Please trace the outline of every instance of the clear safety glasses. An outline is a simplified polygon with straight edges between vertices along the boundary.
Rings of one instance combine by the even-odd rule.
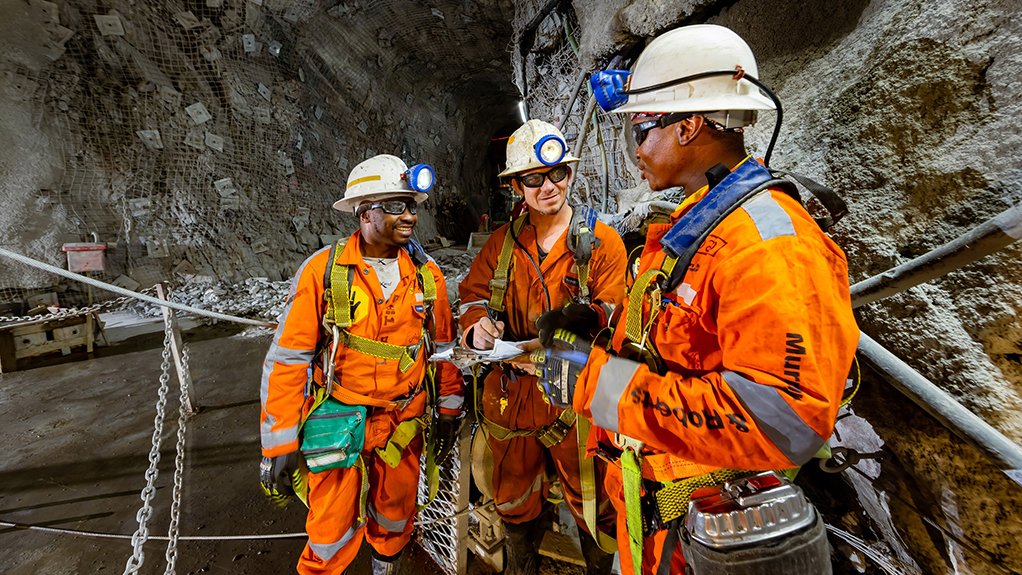
[[[560,165],[544,172],[535,172],[523,175],[517,177],[518,181],[524,186],[531,188],[536,188],[541,187],[547,178],[553,183],[558,183],[564,180],[570,173],[570,168],[566,165]]]

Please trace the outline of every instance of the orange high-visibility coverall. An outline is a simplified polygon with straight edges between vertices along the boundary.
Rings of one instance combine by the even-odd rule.
[[[409,541],[413,527],[423,442],[421,436],[410,443],[397,467],[392,469],[376,456],[373,449],[384,446],[399,422],[423,415],[428,401],[420,386],[427,373],[426,352],[420,351],[412,367],[402,374],[396,360],[380,359],[340,345],[335,362],[337,385],[370,398],[401,401],[418,392],[403,409],[369,408],[363,456],[368,472],[367,522],[358,524],[361,473],[357,467],[309,474],[307,532],[310,537],[298,565],[299,573],[340,573],[353,561],[365,537],[380,556],[396,556]],[[323,379],[317,348],[330,345],[321,324],[325,311],[324,276],[328,272],[329,248],[322,248],[303,263],[294,278],[288,302],[280,318],[277,331],[265,360],[261,388],[261,439],[263,456],[274,457],[299,450],[298,431],[303,408],[309,400],[303,393],[310,373],[320,385]],[[375,271],[361,258],[361,233],[356,231],[336,258],[337,263],[355,267],[351,276],[352,334],[401,346],[414,345],[420,340],[425,313],[423,293],[413,261],[406,250],[399,250],[400,283],[386,301]],[[440,363],[437,370],[440,412],[455,415],[462,412],[464,383],[460,373],[452,364]],[[437,343],[453,341],[455,332],[443,275],[432,260],[426,266],[435,278],[437,292],[433,310]]]
[[[494,462],[491,483],[499,516],[511,523],[522,523],[538,518],[550,488],[546,479],[548,456],[560,481],[565,501],[580,527],[587,530],[583,516],[576,427],[574,425],[564,440],[548,449],[534,436],[514,437],[502,442],[490,435],[488,443]],[[577,272],[572,253],[567,246],[567,231],[559,238],[545,258],[540,262],[534,226],[528,223],[522,227],[514,249],[508,285],[504,300],[506,316],[504,340],[519,341],[537,338],[536,320],[544,312],[562,307],[579,293]],[[516,431],[541,429],[555,421],[563,410],[546,403],[535,377],[500,363],[486,376],[480,402],[484,417],[502,427]],[[594,247],[590,264],[590,300],[604,321],[623,300],[626,253],[621,239],[613,229],[598,221],[593,232],[600,245]],[[469,328],[487,314],[491,291],[489,287],[505,237],[510,231],[510,225],[504,225],[492,234],[474,261],[469,272],[460,285],[460,323],[467,337]],[[597,467],[597,502],[600,506],[598,522],[608,534],[613,534],[613,511],[601,489],[602,466]],[[500,407],[502,397],[507,401],[505,409]]]
[[[645,443],[643,478],[664,482],[703,474],[715,469],[766,470],[792,468],[806,463],[830,437],[859,336],[850,305],[847,265],[843,252],[817,225],[801,205],[781,190],[771,189],[756,196],[726,218],[699,248],[682,283],[666,300],[648,335],[663,358],[668,372],[663,375],[595,348],[578,380],[573,407],[601,428],[595,440],[613,446],[613,431]],[[633,573],[626,526],[622,472],[619,461],[608,466],[606,486],[619,513],[618,540],[623,574]],[[662,266],[665,256],[659,241],[671,224],[651,226],[640,263],[641,271]],[[642,573],[655,573],[659,567],[666,530],[644,540]],[[681,203],[671,220],[676,220],[707,193],[706,187]],[[613,348],[620,352],[625,339],[624,320],[628,311],[624,309],[614,335]],[[679,548],[673,549],[671,573],[682,572],[683,559]],[[644,310],[648,319],[650,298],[645,297]]]

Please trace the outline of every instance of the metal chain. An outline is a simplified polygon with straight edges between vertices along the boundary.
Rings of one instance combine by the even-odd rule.
[[[177,545],[179,534],[179,524],[184,466],[185,446],[188,394],[191,382],[190,381],[189,353],[187,345],[182,344],[181,352],[183,368],[179,373],[180,382],[179,411],[174,480],[172,495],[171,516],[168,533],[169,539],[165,556],[167,562],[165,575],[174,575],[177,555]]]
[[[131,296],[122,296],[117,298],[82,308],[72,308],[62,309],[54,313],[44,314],[29,316],[0,316],[0,323],[32,323],[85,315],[106,309],[110,309],[133,300]],[[155,286],[152,286],[137,293],[152,295],[155,291]]]
[[[149,466],[145,474],[147,482],[140,495],[143,504],[137,513],[139,527],[132,537],[133,555],[128,559],[123,575],[136,574],[144,562],[144,553],[143,546],[148,539],[148,522],[152,515],[153,511],[151,503],[155,490],[155,484],[158,474],[158,463],[160,459],[160,446],[162,439],[163,424],[165,417],[165,410],[169,388],[171,356],[171,332],[169,324],[165,324],[165,335],[158,395],[151,450],[149,454]]]

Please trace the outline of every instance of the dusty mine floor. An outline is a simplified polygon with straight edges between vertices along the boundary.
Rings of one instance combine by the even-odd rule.
[[[137,528],[137,513],[151,446],[162,349],[150,349],[0,375],[0,454],[0,521],[87,532],[131,535]],[[297,501],[282,511],[266,502],[257,485],[260,364],[271,339],[266,332],[190,342],[190,361],[200,413],[188,420],[180,522],[180,536],[252,536],[246,540],[180,541],[177,546],[176,573],[260,574],[292,572],[305,539],[257,539],[267,535],[304,532],[304,508]],[[131,540],[91,537],[0,527],[0,571],[9,575],[120,573],[132,552]],[[153,536],[167,535],[172,497],[178,394],[176,381],[172,379],[150,530]],[[145,560],[141,573],[164,573],[167,542],[151,541],[144,546]],[[413,545],[401,566],[404,574],[439,572],[427,555]],[[368,546],[348,572],[369,573]],[[572,567],[544,559],[546,573],[572,572]],[[469,555],[469,573],[487,572]]]

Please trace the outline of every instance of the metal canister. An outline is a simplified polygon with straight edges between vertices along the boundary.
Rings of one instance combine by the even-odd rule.
[[[829,547],[823,522],[800,488],[775,472],[765,472],[754,476],[727,482],[718,487],[697,491],[690,500],[686,521],[680,536],[686,561],[686,572],[692,575],[828,575],[832,573]]]

